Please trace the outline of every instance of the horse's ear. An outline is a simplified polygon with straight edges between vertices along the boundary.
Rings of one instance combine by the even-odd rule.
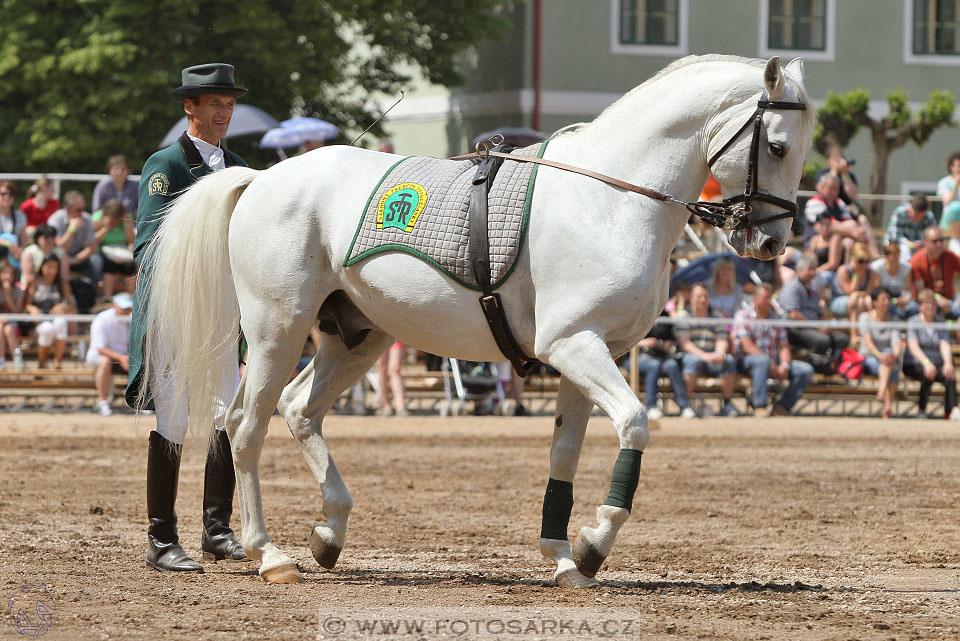
[[[804,72],[804,60],[801,56],[790,61],[784,69],[784,71],[790,75],[799,82],[803,82]]]
[[[768,100],[775,101],[781,98],[785,89],[785,85],[783,77],[783,73],[780,67],[780,61],[778,56],[773,56],[767,61],[763,76],[765,88],[768,96]]]

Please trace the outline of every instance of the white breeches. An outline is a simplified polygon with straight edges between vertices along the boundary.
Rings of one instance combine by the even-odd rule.
[[[38,345],[44,347],[51,347],[55,340],[66,340],[68,336],[68,325],[66,320],[57,318],[59,319],[44,321],[36,327]]]

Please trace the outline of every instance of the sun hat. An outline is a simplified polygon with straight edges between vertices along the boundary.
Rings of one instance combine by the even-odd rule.
[[[247,89],[236,86],[234,78],[234,66],[223,63],[210,63],[188,67],[182,70],[181,86],[173,90],[171,94],[174,99],[181,101],[190,96],[206,94],[218,94],[235,96],[239,97],[247,93]]]

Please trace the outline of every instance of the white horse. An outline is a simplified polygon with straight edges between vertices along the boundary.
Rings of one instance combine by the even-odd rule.
[[[260,562],[260,575],[269,582],[301,581],[298,565],[271,542],[264,520],[257,467],[269,419],[278,406],[322,489],[324,521],[314,525],[309,542],[319,565],[332,569],[342,548],[352,500],[324,440],[321,421],[342,390],[358,379],[396,338],[426,352],[481,361],[503,360],[478,304],[477,295],[419,259],[400,252],[380,253],[350,268],[342,264],[368,196],[397,156],[343,146],[323,148],[261,171],[231,168],[205,177],[175,201],[154,243],[144,382],[149,380],[151,345],[168,345],[173,381],[184,381],[193,439],[209,438],[219,383],[219,367],[236,356],[236,327],[241,326],[249,344],[246,370],[228,413],[227,429],[235,463],[245,554]],[[555,579],[563,586],[589,585],[628,516],[637,483],[640,455],[649,441],[647,413],[613,361],[644,336],[666,303],[670,255],[689,217],[685,208],[623,191],[587,177],[541,166],[534,190],[527,238],[514,273],[499,290],[514,334],[523,351],[561,372],[540,550],[556,564]],[[803,160],[810,146],[815,115],[796,106],[805,100],[802,59],[781,68],[778,58],[767,61],[715,55],[680,59],[609,107],[593,122],[550,142],[544,158],[588,168],[688,200],[695,199],[708,175],[708,158],[726,198],[742,193],[754,142],[754,184],[768,198],[748,201],[748,223],[727,233],[732,246],[742,255],[771,259],[783,251],[791,221],[783,212],[795,201]],[[574,547],[566,540],[574,480],[586,425],[595,403],[610,417],[622,445],[607,501],[597,509],[597,527],[584,527]],[[312,363],[290,384],[287,380],[324,303],[341,319],[370,333],[352,349],[336,336],[325,339]],[[760,99],[772,101],[751,138],[749,127]]]

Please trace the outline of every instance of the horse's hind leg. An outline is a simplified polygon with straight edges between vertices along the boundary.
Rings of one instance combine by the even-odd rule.
[[[540,549],[544,556],[553,560],[557,566],[554,578],[561,587],[582,587],[596,584],[595,580],[584,576],[578,570],[573,559],[567,529],[573,503],[573,482],[576,472],[587,425],[594,403],[583,395],[565,376],[560,382],[555,417],[555,426],[550,457],[550,476],[544,498],[540,544]]]
[[[603,504],[597,508],[597,528],[583,527],[573,546],[573,558],[579,572],[586,577],[594,577],[611,550],[618,532],[629,516],[638,482],[641,455],[649,440],[649,428],[645,409],[620,372],[602,338],[593,332],[585,331],[570,337],[559,339],[547,350],[548,362],[555,367],[587,397],[599,406],[611,419],[617,431],[621,449],[612,475],[609,494]]]
[[[361,344],[349,350],[339,338],[325,336],[315,357],[282,394],[279,407],[309,466],[322,488],[324,521],[314,524],[310,537],[310,547],[315,558],[322,567],[332,570],[344,545],[347,521],[353,502],[322,435],[322,420],[340,393],[367,371],[394,340],[379,330],[372,330]]]

